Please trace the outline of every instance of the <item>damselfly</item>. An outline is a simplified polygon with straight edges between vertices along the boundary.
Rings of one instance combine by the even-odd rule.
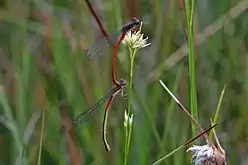
[[[118,31],[110,35],[107,34],[105,30],[103,31],[102,29],[103,36],[97,40],[95,44],[87,50],[85,50],[86,55],[91,59],[97,56],[99,56],[104,55],[105,51],[111,46],[116,47],[118,44],[118,48],[119,46],[128,31],[133,30],[138,28],[140,24],[140,22],[137,18],[133,17],[131,21],[122,27],[121,30]],[[101,25],[100,23],[99,27]]]
[[[140,21],[137,18],[133,17],[131,21],[132,22],[130,22],[123,26],[121,30],[109,36],[103,26],[103,25],[100,20],[89,1],[90,0],[86,0],[86,3],[88,7],[95,19],[103,35],[103,37],[97,40],[97,42],[89,49],[84,51],[89,58],[94,58],[92,57],[103,55],[105,52],[106,48],[113,46],[114,48],[114,54],[112,60],[112,80],[113,84],[118,85],[118,82],[115,75],[115,62],[117,57],[118,49],[122,41],[125,37],[126,33],[131,30],[132,31],[136,31],[138,30],[140,25]]]
[[[116,95],[121,94],[121,96],[125,97],[124,90],[127,85],[127,82],[123,79],[121,79],[118,85],[116,85],[110,89],[110,91],[95,104],[91,107],[78,115],[74,120],[73,122],[76,126],[82,123],[85,116],[96,110],[101,108],[107,100],[108,100],[107,104],[106,104],[104,116],[102,127],[102,137],[105,148],[108,151],[110,151],[110,147],[107,141],[106,134],[107,130],[107,126],[108,112],[110,108],[112,102]]]

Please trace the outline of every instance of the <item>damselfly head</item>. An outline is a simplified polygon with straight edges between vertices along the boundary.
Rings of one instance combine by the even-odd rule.
[[[127,81],[123,79],[120,79],[119,84],[122,88],[125,88],[127,85]]]
[[[120,89],[121,87],[120,92],[122,97],[125,98],[126,98],[127,94],[128,93],[124,93],[124,90],[127,86],[127,81],[123,79],[120,79],[119,83]]]
[[[140,22],[137,18],[133,17],[131,22],[130,22],[123,26],[125,27],[122,28],[122,32],[125,33],[126,33],[131,30],[132,31],[137,31],[139,28]]]
[[[133,27],[131,29],[132,34],[133,33],[139,30],[140,26],[140,21],[135,17],[133,17],[131,23]]]
[[[135,17],[132,18],[132,23],[137,26],[138,25],[140,25],[140,21]]]
[[[135,17],[132,18],[133,26],[134,26],[131,30],[132,33],[137,32],[140,28],[140,21]]]
[[[142,29],[142,26],[143,22],[141,22],[139,26],[137,28],[138,28],[137,31],[133,32],[132,30],[130,31],[129,31],[125,34],[125,38],[123,40],[123,44],[124,44],[130,48],[134,49],[138,49],[146,47],[150,45],[150,44],[152,44],[147,42],[148,38],[149,37],[144,38],[144,34],[141,33]],[[134,30],[136,30],[136,27],[133,29]]]

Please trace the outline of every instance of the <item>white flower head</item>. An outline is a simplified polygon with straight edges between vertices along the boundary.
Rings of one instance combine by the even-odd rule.
[[[131,126],[133,121],[133,114],[131,114],[130,118],[125,110],[124,119],[124,127]]]
[[[127,46],[133,49],[138,49],[146,47],[150,45],[152,43],[147,43],[148,37],[144,38],[143,37],[144,34],[141,34],[141,30],[143,22],[142,21],[138,31],[134,32],[131,31],[131,30],[126,33],[125,38],[124,38],[122,43],[123,43]]]
[[[199,145],[195,145],[191,147],[187,150],[187,152],[191,151],[193,153],[192,158],[192,163],[194,163],[196,165],[215,165],[215,160],[213,147],[212,147],[209,145],[197,146]]]

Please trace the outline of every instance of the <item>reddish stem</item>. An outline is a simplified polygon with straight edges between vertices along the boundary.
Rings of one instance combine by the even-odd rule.
[[[182,0],[180,0],[180,6],[183,18],[185,16],[184,5],[184,1]]]
[[[112,59],[112,80],[115,85],[119,85],[119,83],[116,78],[115,73],[115,63],[118,52],[118,49],[121,43],[124,38],[126,33],[122,33],[122,34],[117,44],[114,49],[114,55]]]
[[[186,141],[184,145],[186,146],[192,142],[200,137],[208,132],[213,128],[217,126],[219,124],[216,124],[212,126],[206,130],[198,134],[198,135],[191,139],[187,141]]]
[[[187,28],[187,23],[186,18],[185,14],[186,16],[185,11],[185,5],[184,0],[180,0],[180,7],[183,20],[183,21],[185,28],[184,27],[185,37],[186,41],[188,41]]]

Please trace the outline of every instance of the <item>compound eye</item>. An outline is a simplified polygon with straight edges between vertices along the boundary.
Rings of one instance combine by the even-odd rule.
[[[124,86],[123,85],[127,82],[123,79],[120,79],[120,85]]]
[[[132,20],[135,24],[135,25],[139,25],[140,24],[139,20],[135,17],[133,17]]]
[[[121,78],[120,83],[121,87],[122,86],[124,82]]]

